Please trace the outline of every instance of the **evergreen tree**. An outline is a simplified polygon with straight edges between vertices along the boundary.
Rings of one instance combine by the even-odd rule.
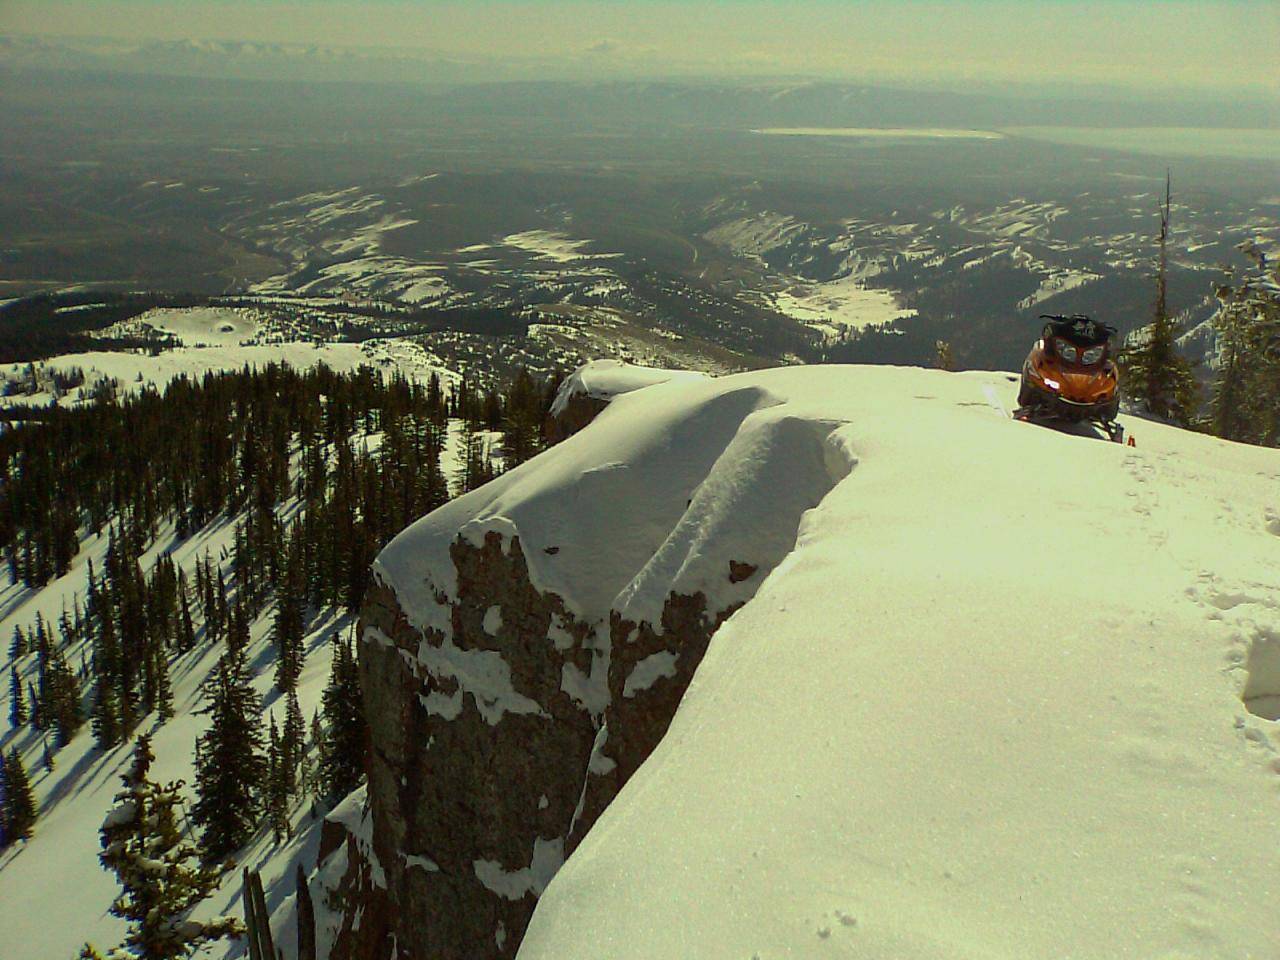
[[[464,426],[462,463],[458,471],[457,479],[463,493],[476,489],[493,479],[496,474],[492,461],[488,442],[475,423],[468,421]]]
[[[226,617],[227,633],[226,637],[228,653],[234,657],[241,657],[245,655],[251,637],[250,632],[249,615],[238,598],[236,603],[230,607]]]
[[[81,693],[78,680],[59,649],[50,652],[46,672],[46,696],[44,700],[48,721],[55,729],[56,746],[60,748],[70,742],[83,724],[83,716],[81,710]]]
[[[195,633],[190,608],[189,594],[185,572],[179,572],[179,619],[177,641],[178,652],[185,653],[195,648]]]
[[[209,862],[223,860],[247,843],[260,824],[263,802],[262,792],[267,772],[267,760],[264,756],[260,701],[250,682],[242,653],[227,652],[220,660],[217,671],[206,682],[203,694],[208,704],[199,712],[210,717],[210,726],[196,742],[196,784],[197,800],[192,810],[193,818],[202,829],[202,845]]]
[[[16,667],[11,667],[10,682],[10,709],[9,718],[12,727],[16,729],[26,722],[29,718],[26,701],[24,695],[22,682]]]
[[[285,568],[285,575],[277,593],[277,608],[273,628],[273,636],[278,658],[275,681],[276,686],[282,693],[294,690],[303,665],[305,626],[305,599],[301,551],[299,538],[296,534],[291,537]]]
[[[1177,322],[1170,316],[1167,300],[1168,257],[1167,252],[1170,228],[1171,196],[1171,181],[1167,180],[1165,197],[1161,212],[1156,301],[1152,323],[1133,337],[1133,342],[1121,351],[1118,360],[1123,370],[1123,384],[1126,394],[1145,411],[1167,421],[1189,426],[1195,416],[1199,401],[1199,386],[1188,360],[1179,352],[1176,341],[1180,332]]]
[[[1210,424],[1215,433],[1224,438],[1273,446],[1280,444],[1280,261],[1270,262],[1264,250],[1254,241],[1246,241],[1238,246],[1253,263],[1253,270],[1238,284],[1223,284],[1216,291],[1220,306],[1214,321],[1223,350],[1213,396]]]
[[[122,948],[111,952],[106,960],[175,960],[187,957],[206,943],[243,934],[243,926],[230,916],[195,922],[189,915],[193,908],[211,894],[219,883],[220,871],[199,865],[199,850],[183,837],[178,827],[181,781],[162,786],[148,778],[153,757],[148,736],[138,738],[130,770],[121,777],[124,787],[116,796],[116,805],[108,814],[101,829],[102,865],[116,874],[122,888],[110,911],[128,923],[128,932]]]
[[[100,676],[95,693],[91,727],[98,746],[104,752],[122,742],[123,734],[119,703],[113,683],[108,678]]]
[[[286,792],[291,796],[298,796],[301,790],[299,776],[306,748],[305,739],[306,735],[304,721],[295,689],[288,692],[285,721],[282,732],[281,744]]]
[[[503,415],[502,420],[504,465],[508,470],[533,457],[541,448],[543,418],[543,404],[539,391],[527,370],[522,367],[515,376],[503,400]]]
[[[364,714],[357,663],[349,643],[335,639],[335,648],[329,683],[322,697],[324,724],[321,752],[321,785],[324,795],[331,800],[339,799],[357,787],[364,777],[368,748],[368,732]]]
[[[165,651],[161,648],[154,653],[156,684],[157,692],[156,696],[159,720],[163,723],[173,718],[174,714],[172,689],[169,676],[168,661]]]
[[[291,826],[289,822],[289,799],[290,793],[286,779],[286,761],[274,715],[270,717],[269,730],[267,796],[267,813],[274,840],[277,844],[283,839],[292,835]]]
[[[37,808],[31,788],[29,779],[21,758],[16,748],[12,748],[3,759],[2,769],[3,775],[3,833],[6,843],[32,836],[37,815]]]

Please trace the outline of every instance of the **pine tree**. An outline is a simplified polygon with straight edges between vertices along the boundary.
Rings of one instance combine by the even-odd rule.
[[[287,764],[277,726],[273,714],[270,719],[269,730],[267,796],[267,813],[274,840],[277,844],[284,838],[292,836],[291,826],[289,822],[289,793],[285,769]]]
[[[294,690],[303,665],[305,626],[305,597],[299,536],[291,536],[285,567],[285,575],[277,593],[277,609],[273,627],[273,636],[278,658],[275,680],[276,687],[282,692]]]
[[[221,916],[198,922],[188,916],[194,907],[209,896],[220,882],[220,871],[199,865],[199,850],[182,836],[178,826],[181,781],[162,786],[148,779],[153,757],[147,735],[137,739],[132,766],[121,778],[125,788],[116,795],[116,806],[108,813],[101,830],[102,852],[99,856],[104,868],[114,871],[122,888],[110,911],[128,923],[128,932],[122,948],[111,952],[106,959],[171,960],[188,957],[206,943],[243,934],[243,926],[233,918]]]
[[[494,479],[495,473],[488,442],[475,423],[467,422],[464,428],[462,464],[459,469],[457,478],[462,492],[469,492]]]
[[[10,656],[14,660],[26,655],[28,651],[28,646],[27,639],[20,625],[15,624],[10,647]]]
[[[1253,262],[1254,268],[1238,285],[1224,284],[1216,290],[1220,306],[1214,322],[1223,348],[1213,399],[1211,425],[1215,433],[1224,438],[1273,446],[1280,444],[1280,261],[1270,261],[1265,251],[1252,240],[1239,244],[1238,248]]]
[[[27,773],[17,749],[12,747],[3,760],[2,768],[3,776],[3,833],[7,843],[32,836],[37,815],[37,809]]]
[[[540,451],[543,420],[542,400],[537,387],[527,370],[522,367],[515,376],[503,400],[503,455],[505,468],[512,468],[526,461]]]
[[[284,766],[285,785],[287,793],[291,796],[297,796],[301,793],[300,778],[300,770],[306,750],[304,721],[295,689],[288,692],[285,721],[282,732],[281,749]]]
[[[54,726],[57,747],[66,746],[84,724],[81,709],[81,694],[79,683],[60,650],[51,650],[45,674],[47,691],[45,701],[48,712],[47,720]]]
[[[156,650],[153,656],[155,663],[154,671],[156,678],[156,696],[159,720],[163,723],[174,717],[173,696],[168,667],[168,659],[163,648]]]
[[[16,667],[12,667],[10,678],[10,710],[9,717],[11,725],[15,730],[26,722],[29,718],[26,701],[24,695],[22,682]]]
[[[179,618],[177,640],[177,647],[180,653],[187,653],[195,647],[195,633],[190,609],[189,594],[185,572],[179,572]]]
[[[1168,259],[1167,251],[1170,229],[1171,197],[1171,180],[1167,178],[1165,199],[1161,209],[1156,301],[1152,323],[1133,337],[1134,342],[1124,348],[1118,359],[1124,375],[1122,381],[1126,394],[1145,411],[1159,418],[1183,425],[1189,425],[1195,417],[1199,401],[1199,386],[1189,362],[1178,350],[1176,341],[1180,331],[1177,323],[1170,315],[1167,301]]]
[[[120,743],[123,738],[123,732],[120,714],[120,704],[113,684],[109,678],[100,676],[96,687],[91,726],[98,747],[105,752]]]
[[[230,608],[226,618],[227,634],[226,638],[228,653],[234,657],[241,657],[245,655],[250,639],[249,615],[238,598],[236,603]]]
[[[260,823],[262,810],[262,788],[267,774],[267,762],[263,750],[260,701],[250,682],[242,653],[227,652],[221,659],[217,670],[206,682],[203,693],[208,704],[199,712],[210,717],[210,726],[196,743],[196,784],[197,800],[192,810],[193,818],[202,828],[202,844],[209,862],[225,859],[248,842]]]
[[[335,640],[335,650],[329,683],[323,694],[324,731],[321,752],[321,785],[325,796],[333,801],[340,798],[356,788],[364,777],[368,747],[368,731],[364,716],[358,668],[349,643]]]

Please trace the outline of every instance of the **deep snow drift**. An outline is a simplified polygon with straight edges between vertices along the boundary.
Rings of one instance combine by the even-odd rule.
[[[1280,613],[1280,454],[1129,419],[1137,448],[1010,421],[996,407],[1012,404],[1015,377],[888,368],[806,367],[660,384],[621,396],[588,428],[529,464],[422,521],[384,552],[380,572],[424,621],[434,609],[422,577],[448,588],[448,558],[419,551],[470,515],[471,529],[521,533],[535,582],[589,613],[646,601],[644,570],[665,565],[662,582],[704,584],[698,562],[711,538],[767,530],[782,479],[752,468],[761,421],[809,423],[822,438],[833,487],[803,518],[794,548],[714,638],[667,735],[548,886],[519,953],[526,960],[652,957],[1077,958],[1273,957],[1280,946],[1280,853],[1273,844],[1280,803]],[[574,558],[573,538],[583,523],[655,522],[690,510],[651,564],[628,556]],[[713,444],[719,460],[691,497],[642,469],[649,450],[676,445],[694,462]]]

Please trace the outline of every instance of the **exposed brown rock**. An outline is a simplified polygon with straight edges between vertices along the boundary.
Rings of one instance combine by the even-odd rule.
[[[531,586],[520,541],[489,533],[480,547],[458,538],[450,550],[457,573],[457,600],[450,602],[452,639],[430,630],[425,636],[407,622],[391,590],[378,584],[371,590],[362,612],[360,666],[373,747],[368,793],[375,856],[385,872],[386,893],[370,888],[369,869],[358,867],[358,845],[346,840],[350,866],[339,895],[350,905],[381,897],[387,906],[372,917],[367,905],[356,928],[352,906],[331,955],[332,960],[372,960],[393,935],[402,960],[473,960],[514,957],[546,878],[577,843],[662,737],[716,627],[731,611],[708,613],[703,595],[668,597],[660,631],[619,619],[594,627],[574,619],[557,595],[540,593]],[[514,693],[536,705],[537,712],[497,712],[461,688],[457,679],[420,662],[420,644],[430,660],[431,650],[494,651],[508,667]],[[606,704],[602,715],[566,692],[565,673],[589,677],[599,644],[610,647]],[[639,661],[663,651],[673,654],[672,673],[627,693],[627,679]],[[493,636],[485,631],[486,612],[498,605],[502,621]],[[339,843],[327,823],[321,857]],[[609,731],[592,757],[601,721]]]

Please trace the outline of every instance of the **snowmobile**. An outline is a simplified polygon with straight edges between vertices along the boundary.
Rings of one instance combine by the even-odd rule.
[[[1041,337],[1032,348],[1023,366],[1015,419],[1036,423],[1056,421],[1097,424],[1113,442],[1123,442],[1123,427],[1116,422],[1119,402],[1117,369],[1111,359],[1111,339],[1117,332],[1115,328],[1081,315],[1040,315],[1046,322]]]

